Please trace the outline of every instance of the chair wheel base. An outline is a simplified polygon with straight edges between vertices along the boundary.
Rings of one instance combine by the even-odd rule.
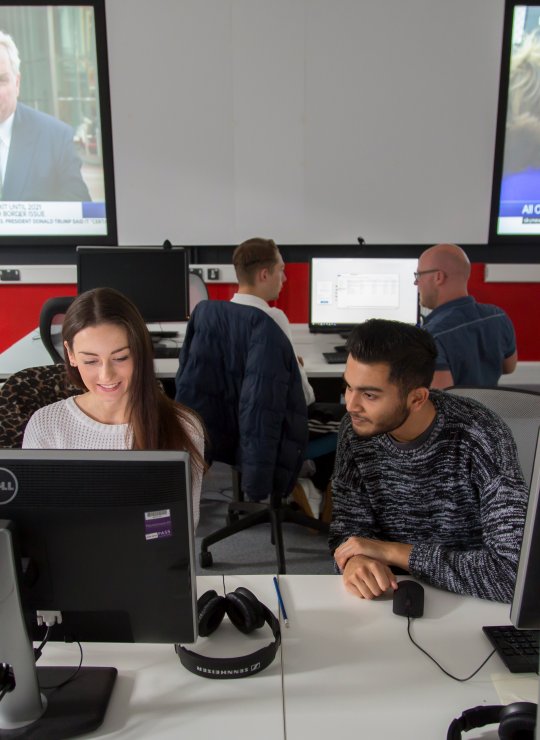
[[[212,554],[208,551],[204,551],[200,553],[199,560],[201,568],[207,568],[212,567],[213,563],[213,559]]]

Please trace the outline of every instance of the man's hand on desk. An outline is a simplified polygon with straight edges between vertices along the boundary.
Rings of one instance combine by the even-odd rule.
[[[351,537],[339,546],[334,553],[335,560],[342,573],[347,590],[362,598],[372,598],[380,595],[390,588],[397,589],[397,581],[389,566],[398,566],[404,570],[408,570],[408,561],[413,545],[382,541],[361,537]]]
[[[397,582],[390,568],[379,561],[362,555],[355,555],[348,559],[343,570],[343,578],[346,589],[352,594],[360,598],[371,599],[381,595],[390,589],[396,590],[397,586]]]

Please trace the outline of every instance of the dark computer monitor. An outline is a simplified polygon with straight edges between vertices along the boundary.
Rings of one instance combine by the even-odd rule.
[[[393,319],[417,325],[419,314],[418,293],[413,274],[417,267],[417,260],[413,258],[402,258],[396,259],[324,257],[312,258],[310,266],[310,288],[309,327],[311,332],[348,332],[357,324],[372,318]]]
[[[104,451],[22,450],[0,450],[0,661],[12,665],[16,684],[14,691],[6,694],[0,703],[0,730],[16,718],[34,720],[42,711],[39,686],[59,685],[57,674],[66,675],[65,669],[36,669],[30,638],[43,640],[44,628],[39,628],[37,613],[61,612],[63,622],[51,629],[51,639],[73,641],[176,643],[196,640],[196,592],[189,455],[176,451]],[[48,695],[49,705],[39,723],[56,722],[48,737],[70,737],[77,734],[74,727],[65,728],[61,721],[71,722],[68,716],[86,718],[85,732],[101,723],[116,674],[115,669],[89,668],[80,672],[73,681]],[[104,685],[98,708],[95,693],[102,680]]]
[[[514,594],[511,607],[510,619],[516,628],[525,629],[540,629],[540,434],[539,434],[529,492],[529,498],[526,519]]]
[[[170,248],[134,246],[135,247],[77,247],[77,285],[79,294],[88,290],[100,287],[108,287],[117,289],[133,301],[147,323],[158,322],[183,322],[189,318],[189,276],[188,253],[185,249],[177,247]]]

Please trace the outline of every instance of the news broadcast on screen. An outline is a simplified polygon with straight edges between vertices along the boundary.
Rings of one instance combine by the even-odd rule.
[[[502,60],[499,118],[494,182],[495,210],[493,221],[496,230],[492,237],[535,237],[540,235],[540,97],[539,93],[540,77],[540,6],[536,4],[512,4],[507,7],[507,12]]]
[[[0,7],[0,163],[1,185],[0,212],[0,241],[35,243],[48,238],[77,243],[107,237],[115,227],[111,135],[105,41],[100,39],[105,20],[100,3],[75,4],[68,2],[46,4],[16,3]]]

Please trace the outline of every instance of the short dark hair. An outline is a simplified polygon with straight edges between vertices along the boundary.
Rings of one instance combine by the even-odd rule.
[[[256,237],[245,241],[236,248],[233,253],[232,259],[236,274],[239,282],[245,283],[253,285],[255,281],[255,274],[260,270],[264,268],[271,268],[278,263],[279,251],[274,241],[271,239]]]
[[[386,363],[390,368],[389,381],[400,388],[402,394],[406,395],[412,390],[419,387],[430,387],[435,369],[437,350],[434,340],[426,330],[399,321],[380,319],[371,319],[354,327],[347,341],[347,349],[354,359],[365,364]]]

